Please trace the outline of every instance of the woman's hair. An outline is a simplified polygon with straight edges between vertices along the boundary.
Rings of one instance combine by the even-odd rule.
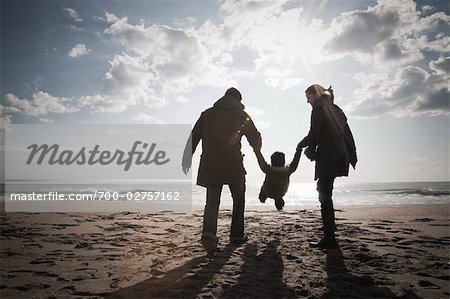
[[[313,84],[305,90],[305,93],[316,95],[319,97],[320,97],[324,94],[326,94],[327,97],[331,99],[331,102],[335,101],[334,100],[334,96],[331,84],[328,89],[323,89],[325,88],[318,84]]]

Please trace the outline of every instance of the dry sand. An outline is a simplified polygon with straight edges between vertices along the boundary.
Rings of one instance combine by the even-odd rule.
[[[155,297],[184,298],[237,298],[241,297],[270,298],[449,298],[449,247],[450,241],[449,218],[449,205],[407,205],[403,206],[386,206],[336,207],[339,249],[323,251],[309,247],[308,241],[318,238],[321,224],[319,208],[315,207],[299,210],[276,211],[246,210],[246,231],[251,239],[245,244],[236,247],[227,243],[231,214],[229,210],[221,209],[219,224],[220,251],[213,257],[207,257],[199,243],[203,212],[197,211],[190,215],[167,212],[158,214],[120,213],[113,214],[13,213],[1,214],[1,271],[0,298],[148,298]]]

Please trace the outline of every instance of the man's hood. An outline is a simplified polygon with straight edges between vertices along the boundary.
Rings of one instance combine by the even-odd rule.
[[[214,103],[213,107],[217,109],[223,110],[227,110],[236,109],[244,110],[245,107],[240,101],[237,97],[231,94],[226,94]]]

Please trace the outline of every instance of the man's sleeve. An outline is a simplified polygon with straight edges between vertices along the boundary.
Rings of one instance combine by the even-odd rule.
[[[245,135],[250,145],[254,149],[259,151],[262,145],[262,140],[260,132],[257,130],[252,120],[248,114],[244,112],[244,120],[242,126],[242,130],[243,130],[242,134]]]
[[[194,153],[199,143],[202,138],[202,132],[203,112],[195,124],[187,141],[184,151],[182,161],[182,166],[185,167],[191,167],[192,163],[192,156]]]
[[[255,153],[257,157],[258,163],[261,169],[264,173],[268,173],[267,172],[270,166],[268,165],[263,156],[261,152],[259,151],[255,151]]]

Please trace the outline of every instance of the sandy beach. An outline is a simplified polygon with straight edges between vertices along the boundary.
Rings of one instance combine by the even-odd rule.
[[[221,242],[216,256],[207,256],[199,243],[202,220],[202,210],[189,214],[168,212],[156,214],[122,213],[109,214],[63,213],[1,213],[1,275],[0,290],[1,298],[181,298],[237,298],[242,297],[265,298],[448,298],[450,294],[449,284],[450,270],[449,248],[450,242],[449,205],[399,205],[395,206],[336,206],[338,249],[323,251],[309,247],[308,242],[317,238],[321,224],[319,207],[283,211],[246,209],[246,231],[251,239],[246,243],[238,246],[227,244],[231,214],[230,210],[222,209],[220,213],[218,235]]]

